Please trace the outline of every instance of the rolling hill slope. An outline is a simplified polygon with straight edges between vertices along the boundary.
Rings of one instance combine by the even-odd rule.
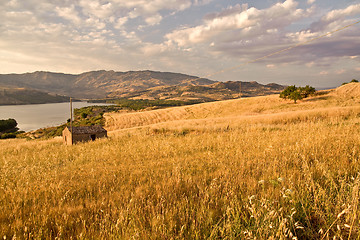
[[[315,117],[322,114],[330,114],[335,111],[358,111],[360,106],[360,98],[359,100],[360,87],[360,83],[351,83],[338,88],[301,101],[299,104],[295,104],[290,101],[280,99],[278,95],[274,95],[231,100],[207,103],[188,106],[142,112],[126,113],[111,113],[105,114],[107,129],[111,131],[137,127],[150,126],[154,127],[171,126],[179,128],[180,126],[189,128],[199,126],[209,125],[222,123],[226,125],[233,124],[238,121],[245,121],[245,119],[260,121],[271,118],[280,120],[281,119],[299,118],[309,115]]]
[[[68,146],[64,145],[61,138],[35,140],[17,139],[0,141],[0,231],[5,239],[21,238],[56,239],[242,239],[358,239],[360,231],[360,117],[360,84],[349,84],[302,101],[297,104],[281,99],[276,95],[218,102],[144,112],[107,115],[108,129],[112,130],[109,138]]]

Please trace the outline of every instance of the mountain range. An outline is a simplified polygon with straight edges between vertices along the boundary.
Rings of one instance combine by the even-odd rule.
[[[271,94],[280,92],[285,87],[277,84],[271,84],[263,85],[256,82],[220,82],[179,73],[148,71],[150,70],[121,72],[100,70],[76,74],[71,74],[47,72],[40,71],[31,73],[17,74],[0,74],[0,94],[0,104],[19,104],[26,103],[25,97],[25,90],[33,94],[37,91],[42,93],[49,94],[49,99],[53,97],[67,96],[83,99],[121,98],[138,99],[174,99],[179,100],[200,99],[205,101],[220,100],[235,98],[242,96],[254,96]],[[10,99],[8,95],[9,91],[15,92],[21,88],[23,101],[18,101],[14,98]],[[59,98],[59,102],[64,101],[64,98]],[[47,102],[44,98],[44,103]]]

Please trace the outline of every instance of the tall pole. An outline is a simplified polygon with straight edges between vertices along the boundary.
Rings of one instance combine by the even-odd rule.
[[[70,96],[70,125],[71,139],[71,143],[73,143],[73,128],[72,124],[73,118],[72,101],[72,99]]]
[[[239,83],[239,95],[240,93],[239,97],[241,100],[241,81],[239,81],[240,85]]]

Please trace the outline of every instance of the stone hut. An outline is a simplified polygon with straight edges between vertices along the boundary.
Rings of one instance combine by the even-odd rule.
[[[63,140],[66,145],[70,145],[74,144],[78,142],[82,142],[93,141],[98,138],[107,137],[107,132],[104,128],[99,125],[95,125],[93,126],[88,126],[72,127],[72,133],[71,131],[71,127],[69,126],[68,126],[64,129],[62,133],[63,137]]]

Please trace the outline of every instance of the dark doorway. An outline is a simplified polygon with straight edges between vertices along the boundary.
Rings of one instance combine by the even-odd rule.
[[[96,135],[94,134],[90,136],[92,141],[94,141],[96,139]]]

